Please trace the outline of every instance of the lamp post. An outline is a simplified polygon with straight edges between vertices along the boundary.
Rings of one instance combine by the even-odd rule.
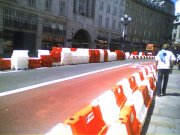
[[[123,25],[124,26],[122,35],[123,39],[123,43],[121,49],[125,48],[124,47],[125,40],[125,36],[127,31],[127,26],[132,20],[132,18],[125,14],[124,17],[121,18],[121,22]]]

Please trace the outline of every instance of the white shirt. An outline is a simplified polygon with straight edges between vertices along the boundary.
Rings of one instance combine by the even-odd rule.
[[[170,51],[163,49],[160,51],[159,51],[155,58],[155,59],[157,62],[158,60],[157,69],[170,69],[170,67],[171,61],[175,61],[176,59],[173,53]]]

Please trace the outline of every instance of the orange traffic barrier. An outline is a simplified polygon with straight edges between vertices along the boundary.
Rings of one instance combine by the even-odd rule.
[[[61,56],[62,48],[58,47],[53,47],[51,52],[50,52],[52,59],[52,61],[56,63],[56,62],[60,62],[61,60]]]
[[[127,99],[125,95],[124,94],[123,90],[122,85],[116,85],[110,90],[112,90],[115,96],[117,105],[121,108],[123,106]]]
[[[134,93],[135,90],[137,90],[138,86],[137,84],[134,76],[130,76],[129,78],[128,76],[129,85],[130,83],[130,87]]]
[[[144,79],[148,77],[148,70],[146,68],[142,68],[139,72],[143,72],[139,74],[141,75],[141,78],[143,76]],[[142,74],[143,74],[144,75],[142,75]]]
[[[0,59],[0,70],[10,70],[11,68],[11,59]]]
[[[120,114],[119,119],[121,123],[125,124],[126,126],[127,131],[129,135],[136,134],[136,135],[140,135],[140,132],[142,128],[142,124],[140,123],[136,117],[136,112],[134,106],[135,105],[129,104],[127,103],[126,105],[125,103],[120,112]]]
[[[51,55],[41,55],[40,57],[42,61],[42,66],[45,67],[52,67],[52,59]]]
[[[100,63],[100,51],[98,50],[94,50],[95,54],[95,61],[96,63]]]
[[[144,79],[143,72],[141,71],[137,72],[139,73],[140,79],[142,82]]]
[[[149,107],[151,104],[152,99],[149,94],[149,92],[147,86],[144,85],[143,87],[143,85],[139,87],[138,90],[140,90],[142,93],[144,100],[144,105],[149,108]]]
[[[126,125],[122,123],[118,120],[112,124],[111,125],[108,129],[107,133],[105,134],[108,135],[132,135],[131,129],[129,129],[131,130],[127,129]]]
[[[150,71],[150,67],[148,71],[148,68],[147,67],[142,70],[143,72],[144,78],[148,80],[149,86],[151,90],[155,90],[156,87],[155,82],[156,78],[154,74],[152,74],[154,73]]]
[[[56,51],[61,52],[63,48],[61,47],[52,47],[52,51]]]
[[[146,66],[146,68],[148,71],[148,75],[149,77],[153,77],[154,80],[156,80],[157,76],[157,74],[154,67],[152,66],[154,65],[148,65],[150,66]]]
[[[140,86],[142,83],[144,79],[144,77],[142,71],[138,71],[140,72],[137,72],[131,75],[132,76],[134,77],[137,85]]]
[[[120,59],[119,57],[120,60],[125,60],[125,54],[122,50],[118,50],[118,53],[116,49],[116,53],[119,54]]]
[[[95,61],[95,54],[94,50],[90,49],[89,52],[89,63],[94,63]]]
[[[28,67],[29,69],[40,68],[41,66],[41,59],[35,58],[29,58],[28,61]]]
[[[149,66],[153,75],[156,81],[157,77],[157,74],[155,64]]]
[[[127,100],[130,99],[131,99],[131,97],[133,93],[136,89],[136,86],[135,89],[130,88],[133,86],[131,86],[128,78],[125,78],[121,80],[117,83],[117,85],[122,86],[123,91],[125,96],[126,96]]]
[[[61,60],[61,52],[55,51],[51,51],[50,53],[52,58],[52,62],[60,62]]]
[[[71,51],[76,51],[78,49],[76,48],[70,48]]]
[[[150,89],[154,91],[156,90],[156,83],[153,77],[148,77],[147,80],[149,84]]]
[[[136,51],[134,51],[130,54],[133,55],[138,55],[138,52]]]
[[[108,54],[107,50],[104,50],[104,62],[108,62]]]
[[[107,126],[104,121],[102,117],[102,116],[99,105],[94,106],[90,105],[88,105],[88,106],[82,109],[78,112],[72,117],[65,120],[65,123],[69,125],[70,125],[71,129],[72,129],[72,133],[75,135],[104,135],[107,131]]]
[[[122,60],[122,55],[120,50],[115,50],[117,58],[115,59],[118,60]]]

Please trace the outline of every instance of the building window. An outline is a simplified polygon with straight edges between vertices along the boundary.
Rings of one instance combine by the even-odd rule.
[[[35,15],[26,13],[21,11],[9,9],[10,8],[4,8],[3,11],[3,25],[8,27],[21,29],[34,30],[36,31],[37,29],[37,16]]]
[[[107,28],[109,28],[109,18],[107,16],[105,26]]]
[[[99,15],[98,25],[101,26],[102,26],[102,15]]]
[[[121,31],[121,22],[119,22],[118,25],[118,31]]]
[[[108,4],[106,8],[106,13],[109,13],[110,15],[110,4]]]
[[[113,15],[116,16],[117,14],[117,7],[114,7],[113,11]]]
[[[103,11],[104,3],[103,1],[100,1],[99,6],[99,10]]]
[[[85,13],[85,5],[84,7],[85,3],[85,0],[79,0],[79,13],[82,15],[86,14]]]
[[[46,0],[45,3],[45,9],[49,11],[51,11],[52,7],[52,0]]]
[[[36,5],[36,0],[27,0],[28,7],[29,6],[35,7]]]
[[[76,3],[77,5],[76,0],[74,0],[73,3],[73,13],[76,13]]]
[[[66,1],[62,0],[60,0],[59,11],[59,15],[64,16],[66,16]]]
[[[116,20],[113,20],[112,25],[112,29],[115,30],[116,22]]]

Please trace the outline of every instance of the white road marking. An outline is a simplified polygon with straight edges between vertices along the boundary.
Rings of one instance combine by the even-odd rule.
[[[0,93],[0,97],[8,95],[17,93],[29,90],[40,87],[52,84],[59,82],[65,81],[68,80],[73,79],[84,76],[97,73],[100,72],[109,70],[125,66],[131,65],[133,63],[128,63],[130,64],[125,64],[112,67],[99,70],[90,72],[77,75],[73,76],[60,79],[55,80],[42,83],[34,85],[21,88],[7,91],[8,92],[4,92]]]
[[[0,73],[2,74],[13,73],[22,71],[24,70],[11,70],[9,71],[1,71]]]

